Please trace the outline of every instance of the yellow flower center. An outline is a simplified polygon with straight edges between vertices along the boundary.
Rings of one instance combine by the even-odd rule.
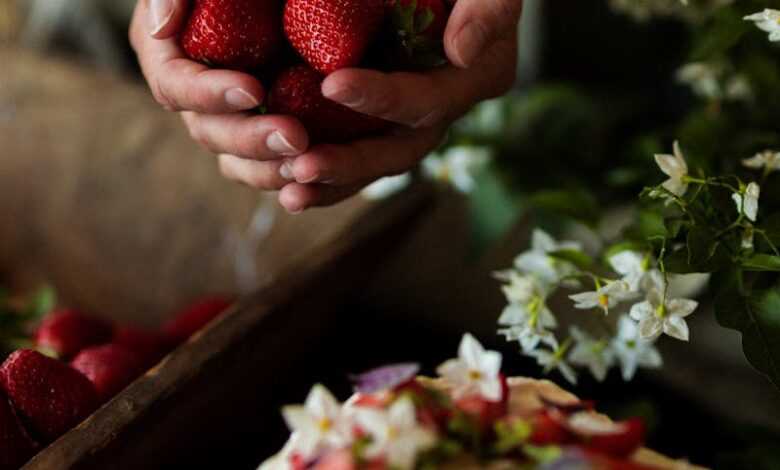
[[[319,429],[323,432],[327,432],[331,429],[333,424],[331,420],[328,418],[323,418],[319,420],[318,425]]]
[[[481,380],[483,376],[481,372],[477,370],[470,370],[468,374],[470,380],[475,381]]]
[[[665,304],[661,303],[656,309],[656,314],[658,318],[664,318],[666,315],[666,308]]]
[[[400,437],[400,432],[398,428],[394,426],[390,426],[388,430],[388,437],[390,440],[394,440]]]
[[[599,303],[603,308],[607,308],[609,305],[609,296],[605,294],[601,294],[598,298]]]

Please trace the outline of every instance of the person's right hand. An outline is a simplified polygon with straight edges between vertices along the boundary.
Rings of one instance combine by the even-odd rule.
[[[263,100],[265,92],[260,82],[249,74],[234,71],[214,69],[188,59],[178,44],[177,35],[184,24],[188,0],[138,0],[129,32],[130,41],[137,55],[144,75],[157,102],[168,110],[181,112],[182,117],[193,139],[220,157],[220,166],[228,163],[234,170],[236,165],[257,165],[259,160],[267,171],[251,171],[256,179],[246,182],[257,189],[278,190],[291,181],[282,177],[279,170],[285,158],[298,156],[307,150],[309,142],[306,130],[297,119],[286,116],[262,116],[252,112]]]

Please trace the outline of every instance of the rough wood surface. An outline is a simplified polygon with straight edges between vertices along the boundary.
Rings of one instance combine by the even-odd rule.
[[[288,399],[283,386],[290,381],[289,371],[300,370],[300,361],[316,351],[316,344],[333,321],[342,300],[365,283],[416,223],[430,201],[430,192],[423,187],[381,206],[382,218],[370,213],[355,221],[351,230],[327,248],[311,254],[305,262],[288,270],[271,286],[243,300],[222,318],[202,331],[88,419],[39,454],[26,466],[26,470],[52,470],[73,468],[106,469],[170,468],[181,461],[182,455],[197,448],[247,425],[262,429],[276,430],[257,418],[265,413],[277,413],[276,408],[268,404]]]
[[[161,111],[145,88],[80,66],[45,58],[16,48],[0,48],[0,143],[0,272],[12,273],[17,286],[30,286],[44,279],[52,281],[68,302],[120,320],[152,324],[190,298],[208,292],[233,292],[237,288],[233,262],[235,246],[230,245],[231,236],[247,227],[254,209],[261,203],[277,207],[273,197],[224,181],[218,173],[214,157],[193,144],[177,115]],[[261,273],[272,275],[307,257],[308,253],[331,242],[367,208],[366,202],[356,198],[335,208],[312,211],[302,216],[292,217],[277,211],[278,219],[269,238],[262,243],[255,257]]]

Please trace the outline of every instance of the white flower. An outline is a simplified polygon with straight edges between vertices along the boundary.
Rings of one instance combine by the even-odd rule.
[[[743,193],[735,193],[731,195],[736,204],[738,212],[745,215],[750,221],[755,222],[757,217],[759,204],[760,191],[760,187],[756,182],[751,182],[743,191]]]
[[[436,442],[435,434],[417,423],[415,406],[410,398],[404,397],[395,401],[387,411],[368,408],[358,409],[355,413],[355,422],[371,437],[371,441],[365,450],[365,454],[369,459],[383,456],[387,459],[388,467],[403,470],[413,469],[419,453],[432,447]]]
[[[742,75],[735,75],[728,80],[725,87],[725,97],[734,101],[745,101],[750,100],[754,97],[752,88],[750,83],[746,76]]]
[[[258,467],[258,470],[293,470],[293,466],[290,460],[299,444],[300,438],[300,433],[293,432],[287,442],[280,452],[269,458]]]
[[[570,330],[570,332],[575,344],[568,357],[568,359],[571,364],[588,368],[593,376],[600,382],[606,378],[608,370],[612,365],[614,361],[614,356],[607,340],[597,340],[578,328],[573,326]]]
[[[662,333],[684,341],[689,341],[689,330],[685,318],[696,310],[698,305],[697,301],[686,299],[664,299],[665,291],[665,283],[659,272],[652,272],[650,279],[646,300],[631,307],[630,317],[639,322],[639,334],[642,339],[651,340],[658,338]]]
[[[340,404],[330,392],[324,386],[317,384],[311,390],[303,406],[297,405],[285,406],[282,411],[285,421],[292,432],[298,435],[293,451],[299,454],[306,460],[315,457],[324,450],[343,447],[351,443],[351,436],[350,429]]]
[[[508,302],[525,305],[540,299],[544,299],[547,293],[545,288],[534,275],[524,275],[516,271],[512,270],[506,273],[506,278],[507,285],[503,285],[501,288]]]
[[[757,27],[765,32],[769,33],[769,40],[775,42],[780,42],[780,11],[772,9],[766,9],[761,12],[744,17],[744,20],[755,22]]]
[[[693,92],[702,97],[710,99],[720,98],[722,94],[719,78],[723,71],[720,65],[704,62],[694,62],[686,64],[677,70],[676,77],[678,82],[688,84],[692,88]]]
[[[674,155],[662,154],[655,154],[655,160],[662,172],[670,177],[661,185],[669,192],[679,197],[683,196],[687,190],[689,184],[685,180],[688,175],[688,167],[678,141],[675,141],[673,147]]]
[[[650,263],[650,259],[648,255],[644,255],[635,251],[626,250],[618,253],[610,257],[608,261],[611,266],[616,272],[622,276],[622,280],[627,283],[631,291],[638,291],[642,280],[648,271]]]
[[[576,373],[572,367],[567,363],[565,357],[567,347],[563,346],[557,348],[553,351],[543,350],[539,349],[526,354],[536,359],[538,364],[544,368],[544,372],[548,373],[554,370],[558,370],[566,380],[573,384],[577,384],[577,378]]]
[[[487,400],[497,402],[502,400],[502,389],[499,375],[501,367],[502,358],[501,354],[495,351],[485,350],[481,344],[470,334],[466,333],[463,337],[459,347],[459,358],[449,360],[440,365],[436,372],[454,386],[453,394],[457,397],[461,397],[474,394],[479,395]]]
[[[750,158],[742,160],[743,165],[748,168],[755,169],[764,169],[768,172],[772,172],[780,170],[780,152],[771,151],[770,149],[757,154]]]
[[[543,282],[549,284],[556,284],[563,278],[576,272],[576,268],[571,263],[553,258],[549,254],[558,251],[566,250],[581,251],[582,247],[579,243],[570,241],[558,242],[548,234],[540,229],[535,229],[532,235],[531,249],[519,255],[514,262],[515,267],[523,272],[537,276]]]
[[[517,304],[509,304],[503,311],[498,323],[509,328],[498,329],[498,333],[505,336],[507,341],[519,341],[523,352],[529,352],[537,348],[541,342],[554,348],[558,346],[556,338],[548,329],[557,328],[557,321],[542,299],[536,302],[531,302],[525,305]]]
[[[580,309],[584,309],[601,308],[605,314],[609,314],[609,309],[614,307],[621,302],[635,297],[636,293],[631,291],[629,284],[624,281],[611,281],[594,291],[585,292],[571,295],[568,297],[575,302],[575,308]]]
[[[361,191],[361,195],[368,200],[380,200],[385,199],[407,188],[411,182],[412,178],[410,173],[404,173],[404,174],[382,178],[367,186]]]
[[[662,357],[654,345],[653,341],[642,340],[639,336],[639,330],[637,324],[627,316],[623,315],[618,322],[618,330],[617,334],[611,343],[611,347],[616,357],[620,364],[623,380],[630,381],[634,376],[639,367],[648,368],[658,368],[662,366]]]
[[[490,149],[474,146],[456,146],[446,150],[443,155],[434,154],[425,159],[422,163],[423,173],[435,180],[451,184],[457,190],[462,193],[470,193],[475,187],[475,173],[486,166],[491,157]]]

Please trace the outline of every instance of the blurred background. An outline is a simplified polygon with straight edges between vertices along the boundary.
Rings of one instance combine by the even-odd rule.
[[[326,247],[359,216],[375,208],[360,197],[339,206],[292,218],[278,212],[273,199],[221,180],[214,159],[191,142],[176,116],[161,111],[147,92],[127,40],[127,28],[135,0],[0,0],[0,138],[4,153],[0,161],[0,282],[22,291],[44,282],[52,283],[65,301],[128,322],[153,325],[185,300],[207,291],[247,293],[270,283],[289,266],[305,261],[307,254]],[[636,196],[631,173],[617,173],[616,155],[626,155],[626,136],[678,117],[690,97],[670,80],[683,58],[689,38],[687,27],[676,18],[641,22],[601,1],[527,0],[522,29],[516,115],[501,137],[516,158],[501,162],[510,181],[565,188],[574,184],[568,173],[594,178],[628,178],[628,183],[613,190],[616,207]],[[300,358],[300,369],[291,372],[284,403],[302,400],[311,382],[324,382],[343,396],[349,391],[345,376],[387,362],[421,360],[429,371],[454,353],[462,331],[471,331],[505,354],[511,374],[539,376],[541,371],[495,335],[495,322],[505,302],[491,272],[511,265],[513,256],[527,248],[529,231],[544,215],[528,210],[509,210],[492,179],[480,180],[482,190],[468,198],[449,192],[438,193],[435,206],[366,290],[353,295],[344,311],[322,335],[318,357]],[[667,366],[624,384],[614,371],[603,385],[585,378],[574,391],[615,416],[642,415],[650,425],[649,445],[669,455],[724,469],[780,469],[780,394],[744,361],[738,334],[719,328],[704,309],[694,319],[692,344],[662,343]],[[190,457],[201,463],[234,455],[237,468],[252,468],[284,439],[281,420],[268,424],[278,431],[270,442],[246,423]],[[583,152],[567,155],[573,141]]]

